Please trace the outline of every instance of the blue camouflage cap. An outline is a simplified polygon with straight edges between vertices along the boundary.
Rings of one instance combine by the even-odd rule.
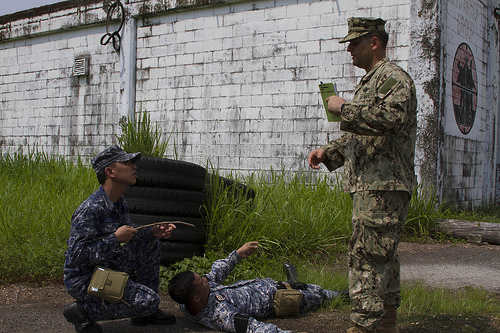
[[[96,155],[92,160],[92,165],[96,173],[96,174],[103,170],[112,163],[130,161],[134,163],[141,158],[141,152],[135,153],[127,153],[117,145],[107,148]]]
[[[360,17],[352,17],[348,19],[348,34],[338,42],[343,43],[348,42],[357,38],[368,34],[372,32],[385,32],[385,25],[386,21],[380,18]]]

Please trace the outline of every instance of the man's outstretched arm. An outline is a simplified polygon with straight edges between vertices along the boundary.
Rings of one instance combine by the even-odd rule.
[[[257,248],[258,242],[248,242],[241,247],[237,250],[231,252],[226,258],[215,261],[212,265],[212,269],[206,276],[208,280],[217,284],[222,283],[236,265],[243,259],[248,257],[254,253]]]

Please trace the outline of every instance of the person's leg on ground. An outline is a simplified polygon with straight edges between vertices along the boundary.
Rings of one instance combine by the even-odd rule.
[[[93,321],[111,320],[125,318],[132,318],[150,315],[156,311],[160,302],[159,294],[144,285],[140,284],[129,279],[127,282],[123,295],[122,302],[114,304],[97,297],[89,295],[84,299],[83,306],[85,311]]]
[[[318,308],[328,301],[336,297],[341,296],[341,292],[324,289],[320,286],[311,284],[307,284],[307,290],[301,290],[302,295],[302,299],[299,312],[305,312],[314,310]]]

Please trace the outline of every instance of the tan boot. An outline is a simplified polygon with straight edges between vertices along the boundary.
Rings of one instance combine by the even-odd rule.
[[[385,313],[382,318],[382,325],[377,328],[377,332],[384,333],[399,333],[399,331],[397,325],[397,308],[392,306],[384,306]]]

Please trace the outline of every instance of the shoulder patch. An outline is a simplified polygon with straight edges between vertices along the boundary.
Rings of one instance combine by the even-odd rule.
[[[394,77],[390,77],[380,88],[379,90],[379,94],[384,95],[385,95],[390,91],[392,87],[398,83],[398,82]]]

